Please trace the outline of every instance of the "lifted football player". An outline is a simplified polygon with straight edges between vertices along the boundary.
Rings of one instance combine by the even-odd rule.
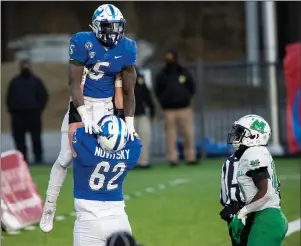
[[[135,108],[134,87],[136,79],[136,75],[135,64],[137,52],[135,41],[129,39],[124,36],[125,26],[125,21],[122,14],[119,9],[110,4],[103,4],[94,13],[92,17],[92,32],[82,32],[74,34],[71,39],[69,49],[70,60],[68,66],[68,75],[72,100],[70,103],[68,116],[65,116],[65,120],[69,122],[68,134],[70,138],[77,128],[83,124],[87,133],[99,133],[100,130],[96,122],[104,115],[113,113],[112,98],[116,87],[122,90],[123,99],[119,98],[116,90],[115,100],[122,101],[126,123],[129,134],[130,140],[134,140],[135,129],[134,128],[134,114]],[[50,232],[53,227],[53,219],[55,214],[56,202],[61,187],[65,179],[67,171],[66,170],[71,164],[72,153],[69,144],[68,137],[62,133],[61,152],[51,171],[49,184],[43,214],[40,223],[40,227],[43,232]],[[82,92],[81,85],[82,77],[85,66],[88,70]],[[118,83],[114,83],[119,74],[122,79],[117,79]],[[61,128],[67,128],[65,123]],[[62,129],[63,133],[67,129]]]

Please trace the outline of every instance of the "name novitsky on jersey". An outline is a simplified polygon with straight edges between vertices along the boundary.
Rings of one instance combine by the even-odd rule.
[[[122,159],[127,159],[127,161],[130,157],[130,149],[128,149],[120,150],[119,152],[115,153],[108,153],[104,151],[104,150],[99,147],[95,147],[95,150],[94,155],[102,158],[111,159],[121,160]]]

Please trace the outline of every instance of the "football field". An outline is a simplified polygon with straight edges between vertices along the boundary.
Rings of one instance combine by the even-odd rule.
[[[205,160],[200,166],[188,166],[182,165],[176,168],[171,168],[160,163],[150,170],[134,170],[129,173],[125,183],[124,191],[126,195],[126,208],[134,235],[144,246],[225,246],[230,245],[226,223],[221,220],[219,214],[221,207],[219,202],[220,182],[220,171],[223,159]],[[38,228],[31,230],[23,231],[16,235],[8,235],[3,233],[2,246],[72,246],[73,223],[75,219],[73,211],[73,189],[72,172],[69,168],[68,176],[59,198],[54,229],[50,234],[43,234]],[[275,159],[278,176],[281,182],[282,207],[287,217],[289,222],[300,219],[300,159]],[[45,196],[50,170],[50,166],[31,167],[31,173],[43,198]],[[300,246],[300,230],[286,237],[283,246]]]

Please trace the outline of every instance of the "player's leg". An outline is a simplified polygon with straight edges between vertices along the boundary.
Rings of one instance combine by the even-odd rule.
[[[248,246],[266,245],[273,246],[281,246],[288,228],[288,224],[286,218],[280,209],[273,208],[269,208],[262,211],[256,212],[254,222],[248,240]]]
[[[106,242],[105,233],[102,229],[101,222],[103,220],[88,220],[82,221],[76,220],[74,226],[73,242],[73,246],[106,246]],[[110,225],[105,225],[108,226]]]
[[[168,160],[172,165],[176,165],[178,162],[178,154],[176,148],[177,129],[176,126],[176,112],[173,110],[165,110],[164,112],[165,124],[166,144],[167,156]]]
[[[195,143],[194,138],[194,126],[193,113],[191,108],[186,108],[178,111],[179,115],[179,123],[181,127],[183,139],[183,143],[185,160],[188,163],[195,163],[196,159]]]
[[[101,230],[104,234],[104,238],[107,239],[113,234],[117,232],[126,232],[132,235],[132,230],[129,222],[128,217],[126,213],[123,213],[123,214],[102,218]]]
[[[112,98],[108,98],[100,101],[88,101],[88,99],[86,99],[92,106],[92,117],[93,121],[97,122],[105,115],[110,115],[114,113],[113,103],[112,102]]]
[[[50,232],[53,227],[53,219],[55,214],[56,204],[57,199],[59,195],[60,190],[65,180],[67,173],[67,169],[71,164],[72,159],[72,155],[69,143],[68,134],[69,112],[65,116],[62,124],[61,133],[61,146],[59,155],[53,166],[51,170],[50,177],[46,194],[46,198],[42,216],[40,223],[40,227],[43,232]]]

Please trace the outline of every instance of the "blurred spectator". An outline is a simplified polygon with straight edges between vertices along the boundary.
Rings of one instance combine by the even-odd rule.
[[[137,70],[137,81],[135,87],[135,93],[136,105],[134,122],[135,124],[135,129],[142,141],[143,145],[141,154],[137,164],[137,168],[150,168],[149,158],[150,154],[151,134],[151,119],[153,119],[155,115],[155,110],[153,100],[150,92],[148,88],[145,83],[145,80],[143,75],[139,73],[139,70]]]
[[[142,246],[139,244],[137,244],[133,236],[126,232],[118,232],[116,233],[115,233],[111,236],[109,238],[106,245],[109,246]]]
[[[24,159],[28,161],[25,137],[26,131],[31,134],[32,145],[35,158],[35,163],[41,163],[43,160],[43,155],[41,138],[42,124],[41,119],[42,113],[48,101],[48,93],[41,80],[32,73],[30,63],[28,60],[22,60],[20,64],[21,73],[15,77],[10,81],[7,93],[7,107],[11,117],[12,135],[15,143],[16,149],[20,151],[24,155]]]
[[[185,160],[187,164],[196,164],[196,153],[195,149],[193,112],[191,106],[191,100],[195,91],[195,83],[192,77],[179,63],[177,54],[175,51],[171,51],[166,54],[166,62],[165,66],[157,76],[155,86],[155,93],[164,112],[165,128],[168,160],[172,166],[176,166],[178,163],[178,154],[176,149],[177,133],[177,127],[180,127],[183,139]]]

